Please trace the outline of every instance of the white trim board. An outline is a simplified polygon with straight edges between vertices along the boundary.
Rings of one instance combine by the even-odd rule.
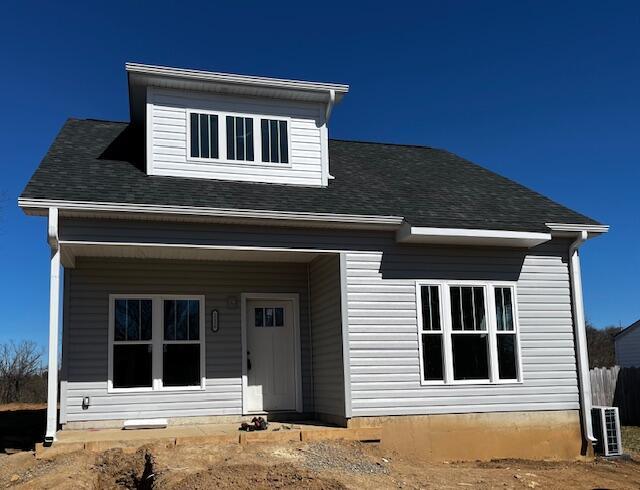
[[[226,73],[152,65],[128,62],[124,67],[129,74],[163,77],[170,79],[184,79],[210,83],[242,85],[248,86],[285,89],[298,91],[321,92],[328,98],[329,91],[334,90],[337,96],[341,96],[347,93],[350,85],[344,84],[308,81],[236,74]]]
[[[449,228],[417,227],[406,223],[396,232],[396,241],[403,243],[412,243],[460,245],[505,246],[529,248],[551,240],[551,234],[546,233],[500,230],[470,229]]]
[[[554,236],[573,236],[584,231],[588,233],[588,236],[597,236],[601,234],[609,232],[609,225],[593,225],[581,224],[559,223],[544,223],[551,231]]]
[[[339,250],[323,249],[292,249],[273,247],[187,244],[153,243],[120,243],[73,241],[61,241],[60,246],[62,263],[65,267],[74,268],[77,257],[104,257],[187,260],[247,261],[262,262],[286,262],[309,263],[319,254],[338,254]]]
[[[257,293],[245,292],[241,294],[241,338],[242,360],[242,415],[249,415],[253,413],[247,411],[248,404],[247,391],[248,384],[247,363],[247,317],[246,313],[247,305],[248,300],[283,301],[291,301],[293,310],[294,334],[294,351],[296,402],[296,412],[301,413],[303,410],[303,400],[302,379],[301,356],[300,321],[299,293]]]
[[[413,226],[405,221],[402,216],[384,215],[358,215],[227,208],[214,208],[106,202],[75,201],[18,198],[18,204],[27,215],[47,215],[50,208],[58,208],[61,217],[87,217],[156,220],[201,221],[227,223],[269,224],[279,226],[315,227],[384,230],[396,230],[396,241],[400,243],[521,247],[530,248],[551,240],[552,233],[480,229],[424,227]],[[587,231],[590,237],[605,233],[610,229],[608,225],[591,225],[547,223],[554,236],[572,236],[581,231]]]
[[[156,215],[174,215],[225,218],[260,219],[279,220],[298,223],[319,222],[326,224],[335,223],[377,225],[393,225],[398,226],[403,222],[403,218],[398,216],[361,215],[300,212],[245,209],[193,207],[121,203],[30,199],[19,198],[18,204],[28,214],[43,215],[52,207],[57,207],[66,216],[70,216],[69,212],[98,212],[123,213],[123,218],[129,218],[128,213],[138,213]]]

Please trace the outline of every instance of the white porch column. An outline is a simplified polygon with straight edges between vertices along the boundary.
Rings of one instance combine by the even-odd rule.
[[[60,279],[60,251],[58,239],[58,208],[50,208],[48,222],[48,241],[51,248],[50,273],[50,305],[49,328],[48,369],[47,424],[45,438],[45,443],[50,444],[56,439],[57,423],[58,368],[59,321]]]

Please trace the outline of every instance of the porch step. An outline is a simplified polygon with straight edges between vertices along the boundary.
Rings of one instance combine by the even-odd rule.
[[[307,425],[270,423],[269,429],[264,431],[244,432],[237,430],[238,426],[234,424],[222,429],[219,424],[204,426],[173,426],[163,429],[124,430],[110,429],[93,431],[77,430],[59,431],[57,440],[52,446],[46,447],[42,444],[36,444],[36,458],[50,458],[61,454],[78,451],[100,452],[114,448],[121,448],[127,452],[134,452],[138,447],[148,444],[161,444],[168,446],[242,444],[266,443],[313,442],[327,440],[344,440],[368,442],[380,442],[382,431],[380,427],[358,428],[346,428],[317,425]]]

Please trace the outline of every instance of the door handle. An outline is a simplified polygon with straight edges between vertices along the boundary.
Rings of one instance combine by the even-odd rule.
[[[251,354],[249,353],[251,352],[247,351],[247,371],[251,370],[251,361],[248,356]]]

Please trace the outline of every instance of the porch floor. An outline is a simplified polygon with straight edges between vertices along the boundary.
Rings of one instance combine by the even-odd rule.
[[[341,439],[374,442],[379,442],[381,437],[381,429],[377,427],[369,428],[348,428],[331,426],[315,421],[301,421],[293,423],[269,422],[268,430],[248,432],[238,430],[240,424],[207,424],[170,426],[156,429],[135,429],[131,430],[115,429],[66,430],[57,432],[57,439],[52,446],[46,447],[41,444],[36,444],[36,457],[44,457],[81,450],[98,452],[113,448],[135,451],[139,447],[146,444],[183,445],[233,444],[300,442]]]

